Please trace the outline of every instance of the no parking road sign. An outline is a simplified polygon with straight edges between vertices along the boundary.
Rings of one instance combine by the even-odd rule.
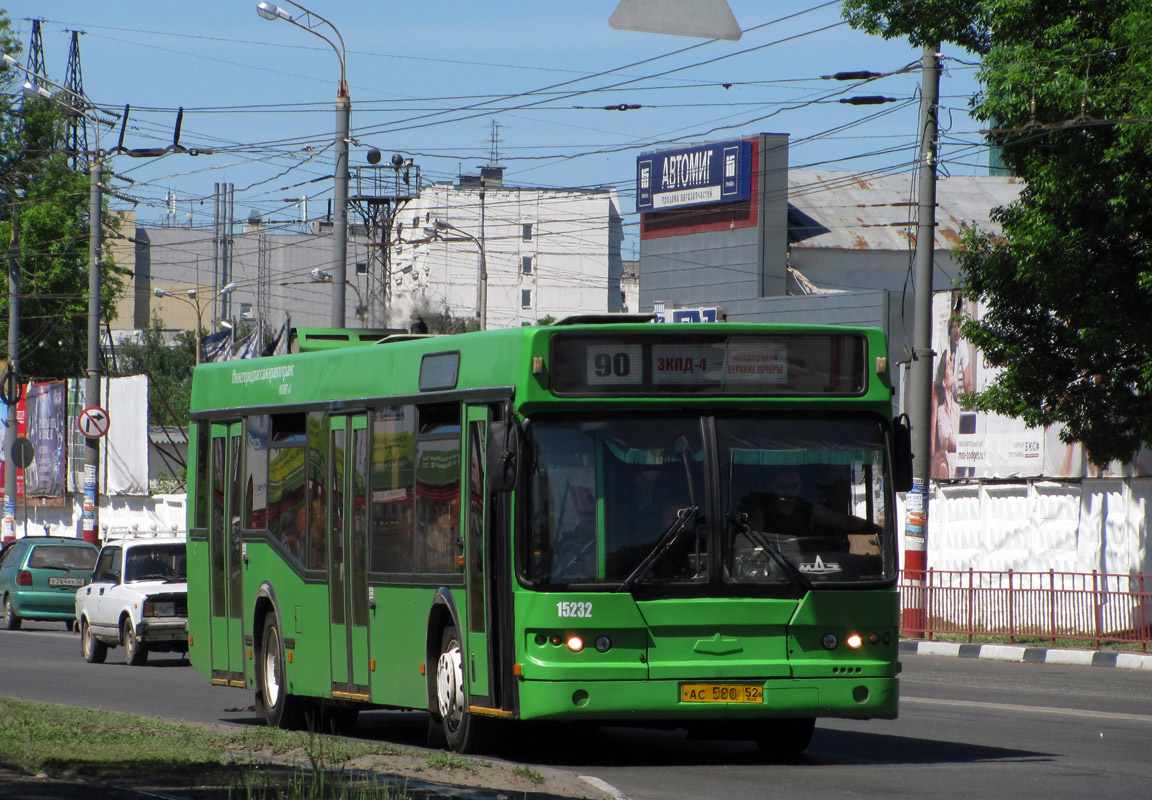
[[[86,438],[97,439],[102,437],[108,432],[109,424],[109,416],[107,411],[99,407],[93,406],[84,409],[78,417],[77,424],[80,431]]]

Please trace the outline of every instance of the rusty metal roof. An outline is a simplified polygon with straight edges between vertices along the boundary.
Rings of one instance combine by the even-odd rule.
[[[789,242],[792,247],[875,250],[906,250],[915,238],[916,198],[916,177],[911,174],[880,175],[832,171],[795,170],[789,172]],[[959,247],[961,230],[974,225],[992,233],[1000,233],[999,225],[990,219],[991,210],[1016,200],[1023,183],[1012,177],[978,176],[940,177],[937,183],[936,250],[950,250]]]

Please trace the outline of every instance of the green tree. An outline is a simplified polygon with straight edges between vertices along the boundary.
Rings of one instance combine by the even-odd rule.
[[[452,334],[469,332],[479,330],[479,323],[476,317],[455,317],[445,303],[438,307],[428,300],[418,301],[413,309],[411,321],[415,322],[417,318],[427,326],[427,331],[432,334]]]
[[[989,46],[991,14],[987,0],[844,0],[843,14],[852,26],[887,39],[905,37],[917,47],[944,42],[952,42],[976,53],[985,52]]]
[[[946,0],[919,3],[848,0],[845,13],[864,28],[926,42],[925,33],[981,51],[981,93],[972,100],[973,114],[991,128],[991,143],[1001,149],[1004,163],[1024,184],[1019,200],[992,213],[1004,236],[969,231],[960,257],[962,293],[987,304],[981,320],[965,322],[963,333],[979,347],[985,361],[1002,369],[994,383],[969,401],[977,408],[1017,417],[1032,425],[1061,425],[1065,441],[1082,443],[1094,464],[1129,460],[1142,443],[1152,442],[1152,197],[1152,21],[1152,6],[1145,0],[986,0],[972,4],[969,21]],[[916,28],[917,10],[929,22]]]
[[[122,376],[145,374],[149,377],[149,400],[150,420],[152,424],[186,427],[188,423],[192,374],[195,363],[195,337],[192,331],[180,331],[173,341],[169,338],[158,316],[154,316],[150,327],[142,330],[138,339],[121,343],[118,347],[116,357],[116,374]]]
[[[19,98],[24,76],[20,70],[4,64],[0,79],[9,105],[0,109],[0,241],[7,248],[16,223],[20,274],[20,368],[23,375],[48,378],[83,376],[87,364],[88,264],[89,231],[88,214],[90,189],[88,175],[71,170],[64,150],[65,110],[59,101],[43,98]],[[113,299],[121,286],[120,272],[110,262],[102,264],[101,305],[103,323],[115,317]],[[6,53],[19,53],[19,45],[10,37],[8,19],[0,11],[0,44]],[[6,288],[0,300],[0,341],[7,341],[9,297]],[[117,223],[111,215],[104,214],[105,228],[115,228]]]

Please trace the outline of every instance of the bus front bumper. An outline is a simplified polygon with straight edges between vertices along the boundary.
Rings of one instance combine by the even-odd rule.
[[[898,713],[899,681],[893,677],[868,678],[867,677],[745,681],[721,681],[707,686],[763,686],[762,700],[758,702],[700,702],[683,700],[682,684],[700,685],[699,681],[665,680],[631,681],[542,681],[524,680],[519,683],[520,717],[524,719],[595,720],[628,722],[645,720],[668,721],[743,720],[810,717],[861,719],[879,718],[895,719]]]

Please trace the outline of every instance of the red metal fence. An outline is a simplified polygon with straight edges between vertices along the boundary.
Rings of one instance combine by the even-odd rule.
[[[966,636],[971,642],[974,636],[1003,636],[1014,642],[1018,639],[1077,640],[1091,643],[1098,649],[1103,642],[1138,644],[1145,653],[1152,642],[1152,574],[1071,573],[1054,571],[1036,572],[951,571],[930,569],[925,572],[902,571],[899,584],[906,628],[910,627],[908,609],[914,609],[915,629],[904,633],[931,639],[938,635]]]

